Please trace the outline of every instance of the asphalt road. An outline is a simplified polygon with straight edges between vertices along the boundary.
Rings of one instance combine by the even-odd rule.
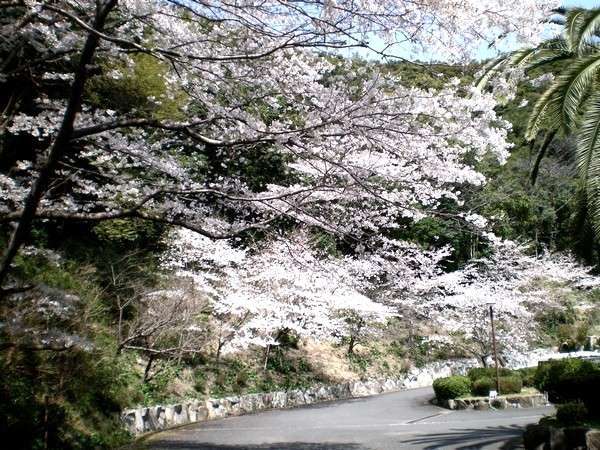
[[[523,427],[527,424],[537,422],[542,416],[552,412],[551,408],[535,409],[516,409],[497,411],[449,411],[430,404],[433,393],[430,387],[377,396],[322,404],[287,410],[277,410],[195,424],[153,435],[146,441],[147,449],[160,450],[368,450],[419,449],[509,449],[520,448],[520,440]]]

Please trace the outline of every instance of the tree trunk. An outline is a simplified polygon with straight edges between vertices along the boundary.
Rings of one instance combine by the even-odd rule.
[[[480,359],[484,368],[486,368],[488,367],[487,362],[487,356],[489,355],[480,355]]]
[[[224,342],[220,339],[218,343],[218,344],[215,356],[215,364],[218,370],[220,363],[220,358],[223,346],[224,346]]]
[[[12,233],[7,247],[4,252],[0,265],[0,289],[4,283],[14,258],[30,232],[32,223],[35,217],[40,202],[62,158],[68,149],[72,138],[73,129],[76,118],[81,108],[85,84],[89,76],[89,67],[92,62],[100,40],[99,36],[95,33],[90,32],[87,37],[72,84],[70,97],[66,107],[61,126],[49,150],[47,160],[40,170],[37,178],[33,182],[30,190],[25,200],[21,215]],[[107,16],[116,5],[118,0],[107,0],[103,5],[98,7],[92,27],[100,33],[103,29]]]
[[[354,353],[354,348],[356,344],[354,335],[353,337],[352,335],[349,340],[348,348],[347,351],[347,355],[353,355]]]
[[[155,358],[151,353],[148,358],[148,361],[145,368],[144,372],[143,383],[145,384],[149,382],[151,377],[150,376],[150,372]]]
[[[44,396],[44,425],[43,423],[44,429],[44,450],[48,450],[49,446],[49,423],[48,425],[49,417],[49,403],[48,396],[46,393]]]
[[[267,369],[268,360],[270,352],[271,345],[269,344],[268,344],[265,351],[265,355],[263,367],[263,370],[266,371]]]
[[[116,353],[118,356],[121,352],[123,348],[123,307],[122,307],[120,299],[118,301],[119,314],[118,321],[118,329],[117,333],[118,337],[118,344]]]

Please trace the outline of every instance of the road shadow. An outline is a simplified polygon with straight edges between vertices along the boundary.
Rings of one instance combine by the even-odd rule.
[[[490,427],[479,429],[459,429],[444,433],[431,434],[401,441],[404,444],[410,444],[424,450],[432,450],[442,448],[446,448],[458,450],[472,450],[481,449],[487,446],[496,444],[500,450],[505,450],[522,449],[522,441],[523,427],[516,425],[504,426]]]
[[[226,444],[215,444],[194,442],[178,441],[170,441],[167,440],[154,442],[143,449],[152,450],[366,450],[366,448],[356,443],[307,443],[303,442],[285,443],[257,444],[255,445],[242,444],[238,445]]]

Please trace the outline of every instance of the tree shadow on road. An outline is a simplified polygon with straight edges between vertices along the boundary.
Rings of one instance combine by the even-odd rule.
[[[144,447],[150,450],[366,450],[366,448],[356,443],[308,443],[302,442],[258,444],[252,445],[242,444],[238,445],[224,444],[223,445],[197,442],[175,441],[164,440],[154,442],[148,447]]]
[[[424,450],[432,450],[442,448],[446,448],[460,450],[481,449],[487,446],[495,445],[502,450],[510,450],[523,448],[522,441],[523,427],[516,425],[505,426],[489,427],[481,429],[458,429],[455,431],[444,433],[431,434],[402,441],[403,444],[411,444]]]

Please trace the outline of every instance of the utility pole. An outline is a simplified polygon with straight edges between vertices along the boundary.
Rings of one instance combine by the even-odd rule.
[[[496,342],[495,331],[494,321],[493,304],[489,304],[489,309],[491,325],[492,337],[492,345],[494,357],[496,373],[496,391],[498,395],[500,395],[499,382],[499,366],[498,362]]]

